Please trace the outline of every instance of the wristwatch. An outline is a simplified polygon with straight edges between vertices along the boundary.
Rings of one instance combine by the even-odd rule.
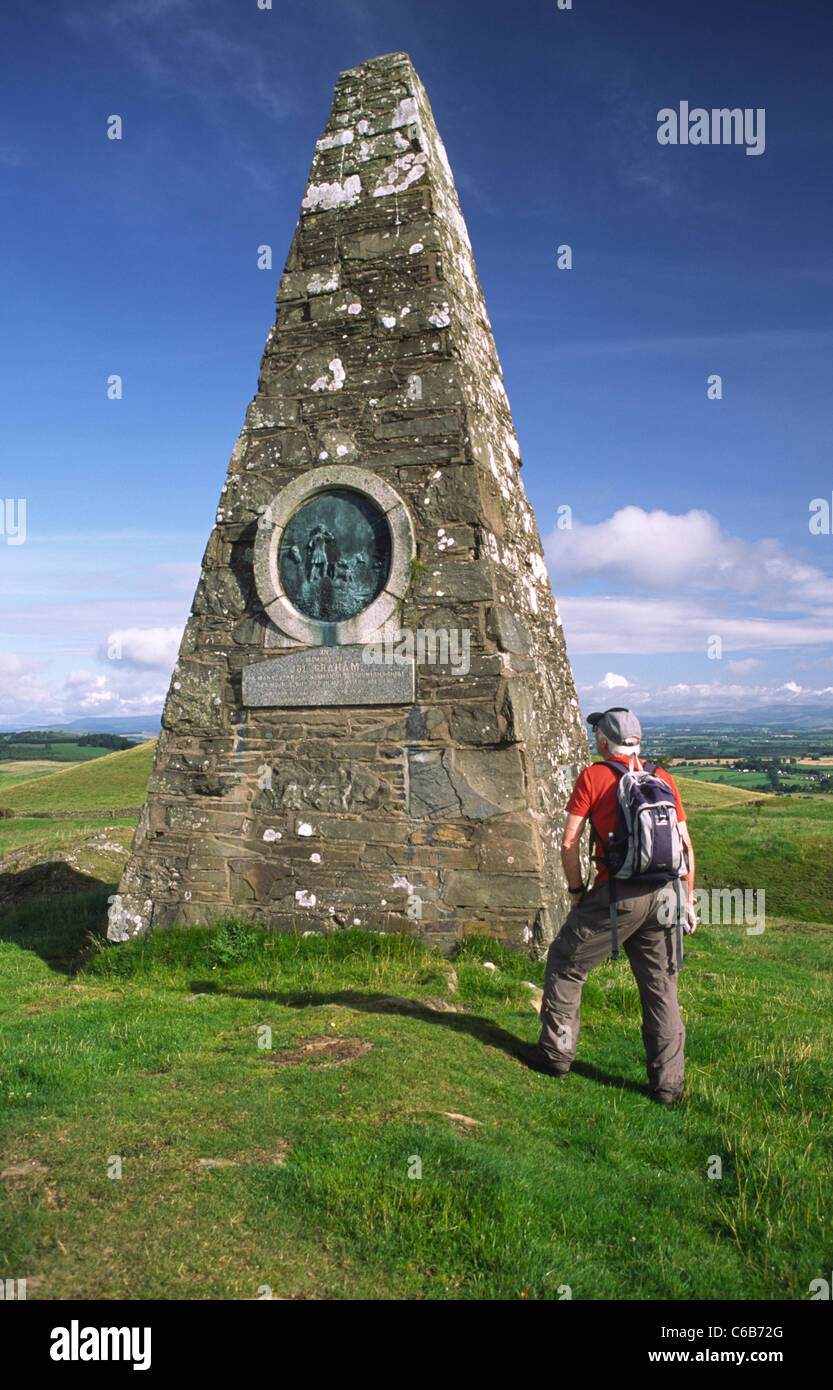
[[[577,887],[573,888],[568,886],[568,892],[571,894],[583,893],[586,888],[586,884],[582,884]]]

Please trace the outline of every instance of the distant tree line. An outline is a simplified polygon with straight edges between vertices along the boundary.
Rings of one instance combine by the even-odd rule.
[[[26,731],[15,731],[4,733],[1,738],[4,743],[35,744],[43,746],[58,742],[64,743],[76,741],[76,736],[54,730],[30,730]]]
[[[94,733],[81,736],[77,740],[78,746],[102,747],[112,750],[124,750],[134,746],[134,741],[119,735],[106,733]]]
[[[8,732],[0,735],[0,757],[14,757],[13,747],[20,745],[31,746],[38,746],[47,750],[54,744],[71,745],[82,747],[98,747],[110,750],[124,750],[134,746],[134,741],[121,735],[99,732],[80,735],[56,730],[29,730],[17,732]]]

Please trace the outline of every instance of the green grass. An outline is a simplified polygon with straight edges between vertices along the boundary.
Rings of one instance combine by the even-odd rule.
[[[13,809],[16,813],[90,810],[103,811],[143,805],[146,798],[147,783],[152,767],[155,744],[154,740],[127,750],[110,753],[87,762],[17,785],[7,791],[1,787],[2,805]]]
[[[757,771],[744,772],[725,765],[698,765],[682,764],[670,769],[672,774],[676,778],[678,772],[683,779],[738,787],[751,791],[770,791],[769,781],[765,773]]]
[[[753,792],[743,788],[675,776],[676,772],[672,768],[671,773],[676,783],[686,810],[693,809],[746,805],[760,802],[771,794],[761,791]]]
[[[695,808],[687,790],[680,789],[685,804],[691,807],[690,828],[697,861],[697,884],[705,888],[728,887],[766,891],[766,914],[778,917],[795,917],[808,922],[829,922],[833,897],[833,859],[829,851],[833,838],[833,796],[812,796],[768,797],[744,804],[721,803]]]
[[[281,1298],[558,1299],[567,1285],[576,1299],[806,1299],[811,1278],[830,1276],[833,1245],[826,1216],[833,1165],[831,1093],[831,870],[828,853],[833,797],[782,798],[680,778],[703,886],[766,888],[767,929],[753,938],[740,927],[702,927],[689,943],[679,992],[688,1031],[686,1101],[670,1111],[651,1104],[646,1092],[637,989],[624,959],[595,970],[585,986],[578,1062],[563,1082],[528,1072],[513,1056],[514,1039],[538,1036],[526,980],[543,983],[543,967],[492,942],[470,938],[453,961],[460,989],[448,994],[449,963],[413,938],[346,932],[330,937],[283,937],[240,926],[155,934],[124,947],[103,946],[107,889],[30,902],[0,916],[0,1101],[6,1125],[0,1169],[28,1162],[31,1169],[0,1181],[0,1277],[26,1278],[29,1298],[257,1298],[265,1285]],[[149,744],[0,792],[0,805],[17,795],[16,818],[0,821],[0,863],[5,868],[62,856],[105,884],[114,882],[136,818],[108,819],[96,811],[143,803],[154,747]],[[305,1038],[324,1036],[370,1043],[370,1050],[344,1065],[275,1067],[275,1055]],[[389,1002],[391,996],[450,1000],[466,1012],[434,1013]],[[77,821],[25,816],[40,809],[89,811]],[[111,1155],[122,1159],[121,1180],[106,1176]],[[714,1154],[722,1160],[723,1177],[708,1180]],[[407,1177],[419,1157],[423,1177]]]
[[[10,820],[0,819],[0,872],[14,871],[36,864],[62,858],[70,860],[84,856],[86,843],[91,835],[113,828],[112,842],[121,844],[129,852],[137,817],[93,816],[68,820],[16,816]],[[120,859],[123,864],[126,854]]]
[[[36,1298],[256,1298],[264,1285],[280,1298],[553,1299],[568,1285],[575,1299],[805,1299],[810,1280],[830,1270],[833,1245],[825,1217],[831,1178],[831,929],[789,923],[749,939],[740,928],[702,929],[691,942],[679,992],[688,1028],[688,1090],[683,1106],[664,1110],[647,1099],[636,987],[624,960],[599,967],[585,988],[579,1062],[563,1082],[528,1072],[511,1054],[515,1039],[538,1035],[524,980],[542,981],[544,968],[487,940],[469,939],[454,961],[460,989],[448,995],[448,963],[413,938],[346,932],[333,937],[284,937],[246,928],[160,933],[123,947],[98,950],[94,931],[104,898],[93,893],[65,900],[62,916],[45,925],[31,906],[0,918],[0,963],[5,981],[0,1080],[7,1118],[4,1164],[35,1163],[29,1174],[4,1182],[7,1200],[0,1221],[0,1275],[28,1278]],[[372,1050],[342,1066],[274,1066],[274,1055],[304,1038],[323,1036],[369,1041]],[[451,998],[465,1013],[414,1012],[385,998]],[[722,1158],[722,1180],[706,1177],[713,1154]],[[106,1176],[113,1155],[122,1157],[122,1179]],[[225,1160],[234,1166],[202,1167],[199,1159]],[[408,1178],[418,1157],[423,1177]]]
[[[34,778],[53,774],[56,770],[54,761],[25,759],[0,762],[0,805],[4,804],[3,797],[4,790]]]

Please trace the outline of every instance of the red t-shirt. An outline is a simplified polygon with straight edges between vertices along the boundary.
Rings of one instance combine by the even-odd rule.
[[[619,775],[601,762],[587,767],[579,776],[565,808],[568,813],[584,817],[589,816],[597,838],[606,847],[608,835],[616,830],[616,817],[617,793]],[[682,823],[687,819],[678,791],[671,775],[660,767],[655,774],[669,785],[674,794],[678,823]],[[597,883],[609,879],[608,870],[602,862],[595,864]],[[626,755],[615,755],[612,760],[628,766],[630,758]],[[634,764],[638,771],[645,765],[637,758]],[[594,854],[599,852],[598,847],[594,845]]]

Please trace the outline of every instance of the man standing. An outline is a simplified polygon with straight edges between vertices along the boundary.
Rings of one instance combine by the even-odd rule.
[[[562,842],[561,856],[573,904],[559,934],[549,949],[541,1014],[541,1032],[538,1046],[521,1048],[518,1053],[530,1067],[559,1077],[567,1073],[576,1057],[582,987],[590,971],[611,953],[610,874],[600,858],[593,887],[588,890],[581,873],[580,841],[588,816],[598,845],[604,848],[615,829],[619,773],[599,762],[580,774],[566,806],[567,820]],[[658,1103],[673,1104],[683,1089],[685,1031],[678,1008],[675,951],[676,886],[673,880],[664,884],[621,879],[615,882],[615,926],[639,988],[650,1094]],[[639,755],[642,732],[638,718],[628,709],[615,708],[588,716],[601,758],[641,769]],[[667,783],[673,793],[680,835],[688,857],[686,931],[696,930],[694,903],[694,854],[681,801],[671,775],[658,767],[655,775]]]

